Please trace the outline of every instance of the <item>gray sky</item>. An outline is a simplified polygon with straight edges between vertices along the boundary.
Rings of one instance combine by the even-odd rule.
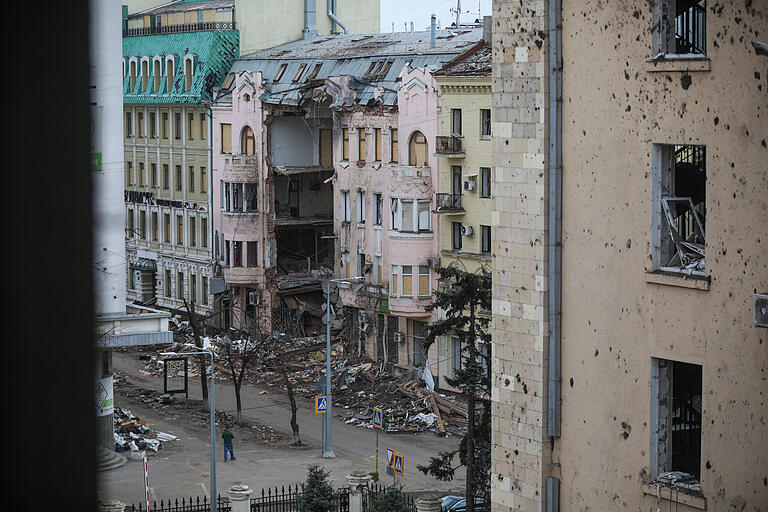
[[[410,31],[410,23],[414,22],[414,31],[429,29],[431,14],[436,14],[442,28],[446,27],[455,21],[455,13],[451,13],[451,9],[456,9],[457,0],[380,0],[381,14],[381,32],[392,32],[392,23],[395,23],[395,31],[401,31],[405,30],[404,23],[407,23]],[[478,16],[478,7],[482,15],[491,15],[491,0],[461,0],[461,7],[462,13],[460,19],[462,23],[473,22]]]

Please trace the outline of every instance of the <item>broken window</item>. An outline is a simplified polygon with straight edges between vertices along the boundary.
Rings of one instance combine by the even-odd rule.
[[[258,266],[258,241],[248,241],[246,249],[247,255],[247,267],[254,267]]]
[[[485,167],[480,167],[481,182],[480,193],[480,197],[485,198],[491,198],[491,168]]]
[[[240,241],[233,241],[233,267],[243,267],[243,253],[242,255],[243,243]]]
[[[491,109],[481,109],[481,138],[486,139],[490,139],[491,135]]]
[[[245,210],[248,212],[253,212],[257,211],[258,202],[257,199],[257,183],[245,183]]]
[[[358,223],[365,223],[366,219],[365,191],[358,191],[357,204],[358,211],[357,220]]]
[[[318,74],[322,66],[322,63],[317,63],[307,78],[307,80],[313,80]]]
[[[350,208],[349,191],[342,191],[341,193],[342,199],[341,203],[342,209],[342,222],[350,222]]]
[[[382,218],[383,202],[381,193],[377,193],[373,195],[375,200],[374,219],[374,224],[378,226],[382,225]]]
[[[706,55],[706,0],[654,0],[653,11],[653,55],[657,57],[667,55]]]
[[[451,131],[453,136],[462,136],[462,109],[451,109]]]
[[[687,486],[697,486],[701,473],[702,395],[702,367],[698,365],[662,359],[653,358],[651,366],[651,424],[652,428],[651,447],[651,474],[652,478],[671,483],[682,482]]]
[[[301,76],[306,68],[307,64],[306,63],[302,63],[299,67],[292,80],[293,82],[297,82],[300,80]]]
[[[481,225],[481,253],[491,253],[491,226]]]
[[[429,232],[431,228],[430,220],[431,218],[431,200],[419,200],[417,205],[418,211],[418,231],[423,232]]]
[[[703,273],[705,268],[706,178],[706,152],[704,146],[694,145],[655,145],[653,156],[654,160],[653,207],[653,269],[691,273]]]

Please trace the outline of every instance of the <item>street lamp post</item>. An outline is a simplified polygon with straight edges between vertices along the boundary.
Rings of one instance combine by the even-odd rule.
[[[211,357],[210,395],[210,420],[211,440],[210,463],[211,511],[216,512],[218,509],[216,479],[216,450],[215,407],[215,393],[214,370],[214,356],[213,351],[204,350],[199,352],[186,352],[182,353],[170,352],[163,352],[159,355],[166,356],[208,355]]]
[[[326,449],[321,456],[324,458],[335,458],[335,453],[333,452],[331,440],[332,422],[332,414],[331,410],[332,406],[331,375],[331,345],[330,322],[330,284],[333,282],[347,282],[363,280],[363,275],[349,278],[329,279],[327,283],[326,298],[327,296],[326,307],[326,401],[327,407],[325,416],[326,428]]]

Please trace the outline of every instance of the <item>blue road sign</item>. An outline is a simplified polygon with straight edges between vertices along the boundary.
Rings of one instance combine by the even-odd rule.
[[[324,395],[315,397],[316,413],[323,414],[327,412],[327,397]]]
[[[393,455],[393,464],[392,464],[395,475],[403,476],[405,469],[405,458],[402,454],[395,452]]]
[[[383,429],[383,425],[382,418],[383,417],[382,410],[374,407],[373,412],[373,424],[374,428],[381,429]]]

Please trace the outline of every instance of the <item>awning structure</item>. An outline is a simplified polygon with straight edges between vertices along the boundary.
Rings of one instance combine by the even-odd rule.
[[[157,272],[157,265],[155,260],[144,258],[140,258],[132,264],[131,263],[131,268],[141,271],[146,272]]]

